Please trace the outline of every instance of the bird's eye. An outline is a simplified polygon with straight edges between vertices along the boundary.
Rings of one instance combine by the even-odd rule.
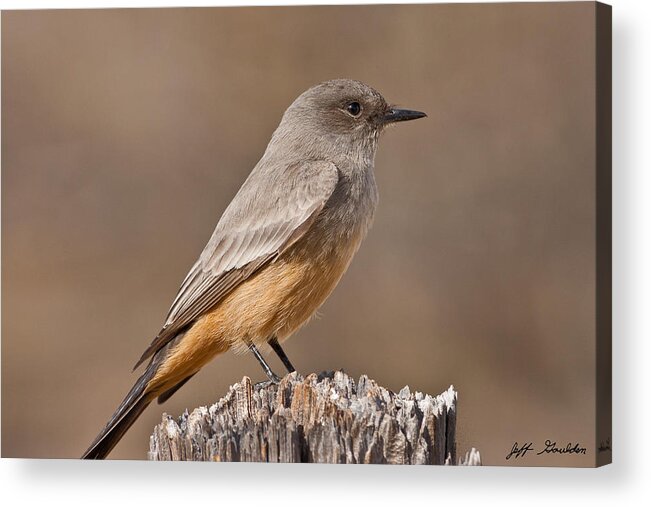
[[[361,111],[361,105],[357,102],[352,102],[348,104],[347,104],[345,109],[350,115],[354,117],[358,117],[360,115]]]

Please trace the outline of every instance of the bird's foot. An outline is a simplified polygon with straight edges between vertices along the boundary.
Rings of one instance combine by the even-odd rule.
[[[267,374],[269,380],[268,381],[273,384],[279,384],[281,381],[283,379],[272,371],[268,371]]]
[[[274,373],[273,376],[270,375],[268,380],[259,382],[254,385],[255,390],[256,389],[267,388],[272,386],[273,385],[279,385],[282,379],[276,375]]]

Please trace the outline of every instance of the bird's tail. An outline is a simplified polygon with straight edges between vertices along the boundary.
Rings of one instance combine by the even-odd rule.
[[[153,356],[145,371],[140,377],[119,406],[104,428],[81,457],[83,459],[104,459],[110,452],[149,404],[160,394],[159,403],[166,401],[187,381],[189,377],[162,393],[151,392],[147,391],[147,386],[167,357],[169,353],[183,337],[185,333],[180,333]]]
[[[83,459],[104,459],[110,452],[145,409],[152,402],[153,396],[145,394],[145,388],[155,372],[156,368],[153,368],[151,363],[147,369],[129,392],[117,409],[104,428],[86,451],[81,457]]]

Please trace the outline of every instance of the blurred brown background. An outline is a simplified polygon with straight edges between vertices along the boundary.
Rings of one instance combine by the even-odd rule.
[[[160,328],[177,287],[209,238],[218,218],[262,153],[285,108],[307,87],[333,77],[350,77],[365,81],[397,104],[426,111],[430,118],[394,128],[384,135],[375,164],[381,198],[375,224],[345,277],[315,320],[287,343],[286,351],[302,373],[340,368],[356,376],[365,373],[395,391],[404,385],[436,395],[453,383],[460,393],[459,451],[477,446],[486,464],[591,465],[594,459],[595,364],[594,359],[594,147],[594,3],[177,9],[3,12],[2,19],[2,457],[78,457],[99,431],[136,378],[129,369]],[[214,401],[245,374],[262,381],[264,377],[254,357],[226,355],[216,359],[164,406],[151,405],[110,457],[144,459],[151,429],[164,411],[174,414]],[[530,456],[517,461],[504,459],[514,442],[532,441],[539,449],[546,438],[587,446],[587,456]]]

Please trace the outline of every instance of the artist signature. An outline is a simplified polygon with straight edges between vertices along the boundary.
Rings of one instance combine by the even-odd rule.
[[[557,444],[557,442],[549,439],[545,441],[543,448],[537,452],[533,445],[533,442],[526,442],[522,444],[518,444],[518,442],[514,442],[510,452],[506,456],[505,460],[521,458],[525,456],[529,452],[536,455],[549,454],[586,454],[587,450],[578,443],[568,443],[564,446]]]

